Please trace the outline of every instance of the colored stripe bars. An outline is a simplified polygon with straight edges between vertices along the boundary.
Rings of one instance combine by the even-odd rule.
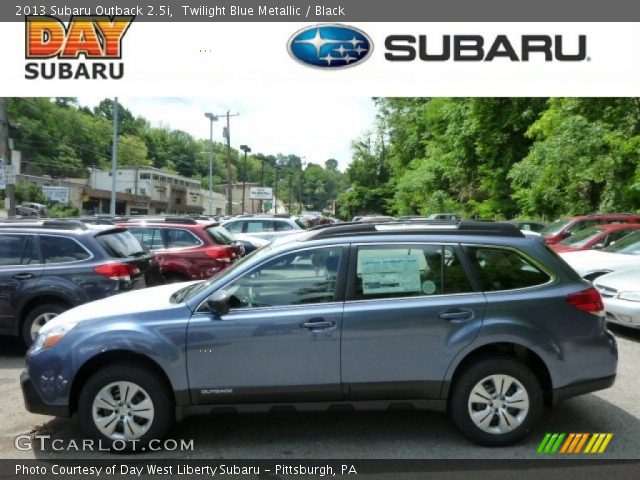
[[[544,454],[553,454],[557,453],[564,454],[577,454],[581,453],[590,454],[599,454],[604,453],[613,436],[613,433],[547,433],[538,447],[537,453]]]

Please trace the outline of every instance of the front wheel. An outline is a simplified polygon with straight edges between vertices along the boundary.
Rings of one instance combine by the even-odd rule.
[[[119,364],[101,368],[89,378],[83,388],[79,399],[78,412],[81,423],[90,437],[99,440],[101,444],[118,451],[128,451],[145,447],[151,440],[164,438],[173,423],[174,414],[172,410],[173,402],[170,394],[163,383],[153,371],[128,364]]]
[[[511,357],[503,355],[484,358],[466,368],[458,378],[453,386],[449,407],[449,412],[452,422],[472,441],[485,446],[504,446],[520,441],[528,435],[540,416],[542,410],[543,396],[539,381],[533,373],[526,365]]]

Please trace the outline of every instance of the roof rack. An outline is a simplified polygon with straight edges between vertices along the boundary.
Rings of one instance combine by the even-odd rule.
[[[41,221],[25,220],[6,220],[0,223],[0,228],[36,228],[47,229],[70,230],[88,230],[86,224],[81,221],[74,219],[57,219],[53,220],[45,220]]]
[[[392,222],[370,223],[353,222],[349,223],[325,225],[315,227],[309,230],[312,234],[306,240],[358,235],[384,235],[389,234],[400,235],[412,233],[427,234],[479,235],[509,237],[525,237],[518,228],[512,224],[497,222],[453,221],[415,221],[400,221]]]
[[[173,216],[159,217],[141,216],[139,217],[132,217],[124,218],[120,220],[116,219],[118,221],[125,223],[137,223],[141,222],[162,223],[170,223],[192,225],[197,225],[200,223],[195,219],[190,217],[184,216]]]

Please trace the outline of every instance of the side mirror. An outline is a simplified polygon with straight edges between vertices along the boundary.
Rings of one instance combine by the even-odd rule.
[[[230,309],[230,297],[225,290],[219,290],[214,293],[207,299],[206,304],[208,310],[220,316],[229,313]]]

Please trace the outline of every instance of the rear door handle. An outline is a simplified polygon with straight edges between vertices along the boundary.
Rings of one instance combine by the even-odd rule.
[[[300,325],[301,328],[307,328],[311,330],[318,330],[331,328],[336,325],[336,321],[328,321],[321,318],[316,318],[308,320]]]
[[[474,317],[474,312],[470,310],[462,309],[451,309],[440,313],[438,318],[444,319],[450,321],[458,321],[469,320]]]
[[[20,273],[13,275],[13,277],[11,278],[18,280],[25,280],[32,279],[36,276],[34,274],[30,273]]]

